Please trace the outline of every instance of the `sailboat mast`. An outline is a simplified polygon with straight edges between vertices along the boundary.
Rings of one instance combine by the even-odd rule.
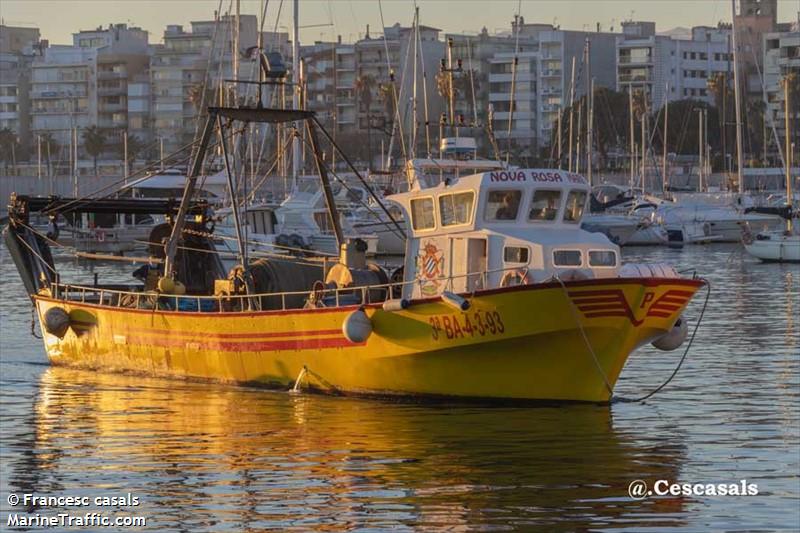
[[[586,144],[587,162],[587,177],[590,188],[592,185],[592,149],[593,127],[593,93],[594,81],[591,76],[590,53],[590,42],[587,36],[585,40],[584,59],[584,63],[586,67],[586,88],[587,92],[586,96],[587,102],[587,140]]]
[[[630,186],[631,192],[633,191],[635,179],[635,166],[636,159],[634,155],[635,149],[635,130],[634,117],[633,94],[633,86],[629,85],[629,127],[630,147],[629,151],[630,167]]]
[[[703,182],[704,168],[703,156],[704,152],[703,147],[703,113],[701,109],[698,112],[698,144],[698,172],[699,178],[698,186],[700,193],[704,190]]]
[[[790,92],[789,88],[790,82],[790,75],[786,75],[783,80],[784,97],[785,133],[785,169],[787,204],[790,215],[787,221],[787,228],[790,233],[792,230],[792,219],[791,214],[793,201],[792,194],[792,181],[791,174],[792,154],[790,134],[790,120],[789,116],[790,104]]]
[[[733,56],[734,84],[736,127],[737,161],[737,184],[739,193],[743,192],[743,169],[744,163],[743,159],[742,132],[740,89],[737,36],[736,23],[736,0],[731,0],[732,12],[732,34]]]
[[[293,8],[292,67],[293,109],[300,109],[300,62],[299,31],[299,0],[293,0]],[[294,135],[292,142],[292,181],[293,188],[297,186],[300,162],[300,141],[297,135]],[[296,133],[298,128],[297,121],[293,125]]]
[[[416,148],[418,121],[417,96],[418,88],[418,63],[419,59],[418,54],[418,32],[419,8],[415,7],[414,25],[412,33],[412,37],[414,41],[413,86],[412,103],[412,126],[409,135],[409,158],[413,160],[416,156]]]
[[[643,111],[641,119],[641,143],[642,147],[641,154],[641,166],[640,170],[641,176],[641,192],[644,193],[645,191],[646,162],[647,148],[646,126],[647,112],[647,98],[643,97]]]
[[[667,83],[666,87],[664,103],[664,121],[662,167],[662,197],[666,197],[667,185],[667,158],[668,150],[667,146],[668,122],[668,112],[669,90],[669,83]]]
[[[574,55],[572,58],[570,92],[570,109],[568,131],[569,129],[568,156],[569,160],[568,167],[569,172],[572,172],[573,168],[573,126],[574,104],[574,93],[575,77],[576,59]]]
[[[593,158],[592,146],[593,140],[593,105],[594,79],[592,79],[590,83],[590,91],[588,97],[588,103],[589,109],[587,115],[588,115],[587,134],[587,178],[591,188],[593,184],[592,168]]]

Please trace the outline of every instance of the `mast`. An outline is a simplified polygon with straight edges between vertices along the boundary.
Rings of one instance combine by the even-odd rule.
[[[736,24],[736,0],[731,0],[732,12],[732,33],[733,55],[734,85],[736,128],[737,162],[737,180],[738,192],[743,192],[743,170],[744,162],[743,158],[742,135],[741,110],[739,70],[738,61],[738,50]]]
[[[580,136],[582,123],[582,115],[584,103],[582,99],[579,103],[577,122],[577,130],[576,147],[575,170],[576,173],[580,173],[581,153],[581,140]]]
[[[704,166],[703,157],[704,153],[703,146],[703,114],[702,109],[698,109],[698,117],[699,121],[698,128],[698,178],[699,180],[698,184],[699,192],[702,192],[704,188],[703,183]]]
[[[453,39],[449,37],[447,44],[447,60],[448,82],[448,93],[449,115],[449,124],[455,128],[454,90],[454,85],[452,59]]]
[[[633,94],[633,85],[629,85],[629,125],[630,149],[629,153],[630,165],[630,186],[631,192],[633,191],[635,178],[635,163],[636,159],[634,155],[635,149],[635,132],[634,117]]]
[[[557,142],[558,168],[562,170],[562,124],[563,104],[559,110],[559,114],[557,118]]]
[[[790,138],[790,120],[789,116],[790,104],[790,93],[789,89],[790,75],[786,75],[783,80],[784,98],[784,112],[785,118],[784,122],[785,132],[785,167],[786,187],[787,203],[790,215],[787,220],[787,228],[790,233],[792,230],[792,219],[791,215],[793,202],[792,193],[792,189],[791,166],[793,153]]]
[[[708,182],[708,177],[711,173],[710,152],[710,146],[708,142],[708,109],[706,106],[703,110],[703,139],[704,155],[703,159],[704,167],[704,174],[706,177],[706,182]]]
[[[587,140],[586,144],[587,160],[587,178],[591,189],[592,183],[592,148],[593,126],[593,93],[594,81],[591,76],[590,55],[590,42],[588,36],[585,40],[584,55],[585,53],[584,61],[586,68],[586,86],[587,92],[586,96],[587,102]]]
[[[299,77],[300,73],[299,32],[299,0],[293,0],[293,30],[292,57],[293,61],[292,66],[292,76],[293,98],[292,106],[295,110],[300,109],[300,81]],[[296,134],[298,130],[297,122],[293,122],[294,132],[292,142],[292,176],[293,188],[297,186],[299,172],[300,158],[300,140]]]
[[[416,150],[418,115],[417,105],[418,71],[418,31],[419,7],[415,6],[415,12],[412,36],[414,40],[413,86],[412,103],[412,126],[409,133],[409,158],[413,160],[416,156]]]
[[[42,175],[42,165],[41,142],[41,135],[37,135],[37,173],[38,181],[41,181]]]
[[[667,157],[668,151],[667,147],[668,121],[668,112],[669,90],[669,82],[666,85],[664,108],[664,129],[662,165],[662,197],[666,197],[667,185]]]
[[[644,194],[645,187],[646,165],[647,144],[646,131],[647,105],[647,100],[645,96],[643,99],[644,111],[641,118],[641,142],[642,146],[641,153],[641,190]]]
[[[574,94],[576,59],[574,55],[572,58],[570,92],[570,110],[568,130],[569,130],[568,155],[569,160],[568,167],[569,172],[572,172],[573,168],[573,125],[574,103]]]
[[[173,274],[175,256],[185,223],[185,219],[188,208],[195,191],[197,176],[201,173],[207,147],[214,129],[215,123],[214,116],[209,114],[206,121],[198,148],[192,165],[186,177],[186,183],[178,212],[174,221],[170,236],[165,246],[164,276],[172,278]]]
[[[593,99],[594,79],[592,79],[590,83],[590,92],[588,96],[588,105],[589,107],[587,115],[587,168],[587,177],[590,188],[593,186],[592,167],[593,159],[592,155],[593,131]]]
[[[234,97],[234,101],[236,100],[237,92],[237,82],[239,78],[239,61],[240,39],[240,0],[235,0],[235,12],[234,29],[232,38],[233,54],[232,60],[233,76],[234,82],[233,87]],[[237,102],[232,105],[238,105],[238,102]]]
[[[128,137],[127,130],[123,130],[123,139],[124,147],[123,145],[124,171],[124,182],[127,186],[127,182],[129,175],[128,148]]]

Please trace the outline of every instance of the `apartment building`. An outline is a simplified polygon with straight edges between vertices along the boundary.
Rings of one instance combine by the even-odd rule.
[[[800,150],[800,140],[797,132],[800,132],[800,73],[800,22],[798,22],[793,31],[770,33],[764,34],[764,79],[767,107],[767,113],[771,116],[783,150],[785,146],[785,106],[784,89],[782,83],[784,79],[789,78],[794,80],[790,87],[790,119],[791,139],[795,144],[795,155]],[[795,156],[795,165],[800,160],[800,156]]]
[[[575,99],[582,97],[586,93],[588,71],[594,80],[595,87],[616,87],[615,71],[616,59],[615,48],[616,34],[598,31],[594,32],[563,30],[552,25],[526,23],[522,16],[512,23],[510,32],[494,35],[483,31],[477,36],[452,36],[456,53],[467,53],[463,64],[472,63],[478,85],[487,89],[476,89],[479,119],[485,117],[490,104],[493,110],[494,121],[492,125],[497,139],[511,139],[512,144],[525,149],[525,155],[536,156],[539,147],[549,144],[561,109],[569,104],[573,58],[576,64],[575,83]],[[588,40],[589,62],[587,67],[583,58]],[[510,113],[512,98],[512,77],[514,86],[513,101],[514,112]],[[517,65],[514,70],[515,56]]]
[[[172,151],[192,140],[198,127],[197,119],[204,107],[221,98],[230,104],[235,93],[240,99],[253,98],[256,89],[251,85],[236,84],[228,81],[234,78],[233,30],[233,18],[224,15],[217,21],[193,21],[189,32],[180,25],[168,25],[163,36],[163,44],[153,47],[150,65],[152,127],[164,141],[165,150]],[[239,79],[252,80],[257,68],[257,62],[245,53],[257,45],[257,18],[253,15],[242,15],[239,20],[239,46],[238,55]]]
[[[628,21],[623,23],[623,34],[617,38],[617,91],[644,91],[647,96],[647,104],[650,109],[658,109],[666,100],[697,99],[713,104],[713,97],[708,88],[708,81],[719,73],[731,76],[732,68],[731,33],[730,28],[724,25],[717,27],[699,26],[691,29],[691,39],[680,39],[656,34],[654,22],[640,22]]]
[[[17,135],[20,143],[27,146],[30,142],[30,65],[39,48],[40,35],[38,28],[17,27],[0,25],[0,129],[9,129]]]
[[[59,145],[69,145],[72,130],[96,126],[108,131],[111,137],[109,143],[121,142],[122,133],[128,126],[127,82],[146,70],[148,62],[148,33],[139,28],[130,28],[123,23],[73,34],[73,44],[48,46],[31,64],[31,103],[32,131],[36,134],[51,133]],[[80,133],[77,141],[82,142]]]

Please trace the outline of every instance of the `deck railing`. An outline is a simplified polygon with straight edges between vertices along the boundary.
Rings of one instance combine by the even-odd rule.
[[[489,274],[521,271],[523,277],[527,275],[527,268],[508,267],[503,268],[421,280],[417,279],[383,284],[337,288],[319,287],[308,290],[250,294],[198,295],[179,295],[163,293],[158,291],[131,291],[54,282],[50,284],[52,297],[58,300],[93,304],[121,308],[172,310],[191,312],[249,312],[261,309],[261,302],[268,298],[273,304],[268,310],[299,309],[305,307],[323,307],[371,304],[400,299],[404,288],[413,284],[438,283],[442,289],[437,292],[454,291],[454,280],[476,278],[480,281],[472,290],[489,288]],[[292,300],[305,302],[302,306],[287,305]]]

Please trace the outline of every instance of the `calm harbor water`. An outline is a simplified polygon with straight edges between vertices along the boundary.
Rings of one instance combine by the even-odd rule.
[[[737,245],[713,245],[681,249],[624,249],[626,260],[669,262],[682,269],[694,269],[712,282],[713,295],[693,348],[674,382],[647,403],[535,408],[422,405],[304,395],[71,370],[48,366],[40,340],[30,336],[31,312],[19,278],[5,251],[0,253],[0,518],[4,529],[9,511],[8,494],[103,496],[131,493],[139,499],[139,506],[103,508],[101,512],[144,516],[151,531],[358,530],[631,530],[800,530],[800,270],[797,266],[761,264],[743,254]],[[682,352],[663,353],[647,346],[632,356],[616,389],[620,396],[635,397],[652,389],[670,374]],[[670,496],[631,500],[627,486],[639,478],[651,484],[660,479],[681,483],[757,483],[759,495],[746,497]],[[128,266],[72,263],[63,278],[90,282],[93,268],[120,281],[128,278]],[[686,314],[694,325],[702,300],[699,296]],[[37,511],[55,515],[65,507]]]

